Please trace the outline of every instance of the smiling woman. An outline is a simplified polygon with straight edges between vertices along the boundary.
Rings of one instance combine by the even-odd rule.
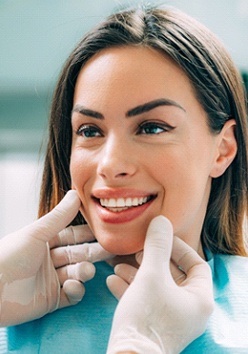
[[[237,353],[240,347],[248,349],[247,336],[240,336],[240,329],[234,328],[230,333],[226,318],[232,325],[232,316],[245,327],[247,320],[247,280],[242,288],[236,280],[239,273],[246,274],[248,267],[245,244],[243,224],[247,214],[247,117],[244,91],[240,76],[227,52],[211,32],[196,21],[177,11],[160,8],[140,8],[114,14],[86,35],[71,54],[61,74],[54,96],[50,120],[50,129],[40,201],[40,216],[50,211],[71,188],[76,190],[82,204],[73,224],[87,223],[97,240],[107,251],[120,255],[128,255],[142,251],[148,226],[154,217],[162,215],[169,219],[173,226],[174,234],[191,246],[211,266],[216,293],[216,308],[210,319],[207,331],[187,348],[185,352],[197,352],[203,345],[206,352],[228,351],[230,347]],[[99,317],[100,311],[91,308],[92,303],[88,300],[93,317],[84,312],[80,315],[84,320],[85,334],[90,330],[92,317],[100,325],[106,326],[108,315]],[[102,298],[105,290],[93,301],[98,305],[104,303],[103,308],[108,310],[111,306],[111,299]],[[86,348],[80,332],[80,345],[87,352],[95,352]],[[100,264],[98,270],[105,277],[105,265]],[[100,275],[90,289],[94,291],[101,279]],[[238,304],[230,295],[235,293],[240,300]],[[96,335],[91,331],[92,339]]]
[[[143,247],[146,231],[151,220],[162,213],[172,221],[175,233],[203,255],[200,239],[200,235],[209,197],[212,176],[217,177],[228,167],[236,153],[236,143],[233,132],[235,121],[229,120],[220,136],[209,131],[206,114],[199,103],[189,80],[182,70],[171,60],[154,49],[141,47],[126,46],[107,49],[92,57],[80,71],[75,88],[72,118],[72,127],[73,133],[70,166],[72,185],[77,191],[82,201],[82,214],[100,243],[109,251],[116,254],[130,254],[140,251]],[[221,146],[227,134],[230,138],[229,162],[222,167],[218,161]],[[135,202],[123,210],[124,198]],[[112,208],[99,202],[104,198]]]
[[[175,11],[165,12],[158,10],[148,10],[146,14],[138,11],[117,14],[89,33],[77,47],[68,60],[55,93],[50,126],[50,142],[48,148],[40,208],[40,216],[52,209],[72,186],[77,187],[83,202],[83,219],[79,213],[74,223],[81,223],[86,220],[93,225],[91,220],[94,213],[99,217],[100,225],[117,229],[116,223],[103,223],[99,215],[121,221],[121,214],[115,215],[100,206],[99,199],[148,197],[152,195],[152,208],[138,207],[145,209],[137,218],[137,228],[133,234],[139,229],[140,239],[132,238],[133,247],[122,249],[120,240],[116,240],[120,248],[118,253],[128,253],[142,248],[144,233],[152,216],[162,213],[171,218],[176,232],[196,249],[201,248],[199,242],[213,251],[234,254],[245,254],[241,224],[243,220],[246,200],[246,180],[245,169],[238,166],[247,163],[245,107],[243,89],[237,72],[224,48],[208,30],[191,19]],[[134,172],[139,163],[152,169],[152,175]],[[109,172],[119,175],[121,184],[109,183]],[[91,167],[96,173],[96,164],[100,180],[93,180],[93,176],[87,180]],[[75,185],[75,177],[87,181],[87,187]],[[137,210],[121,211],[127,221],[133,212],[136,216]],[[109,157],[115,162],[108,169],[108,177],[101,169],[108,167]],[[195,212],[185,213],[185,207],[189,202]],[[140,161],[134,162],[137,156],[144,156],[145,165]],[[114,243],[108,242],[103,244],[113,250]],[[81,172],[73,176],[78,162]],[[136,175],[128,183],[124,183],[132,173]],[[101,189],[101,195],[94,195],[96,188]],[[161,174],[161,178],[153,177],[154,171]],[[234,137],[234,128],[237,139],[238,151]],[[126,188],[133,190],[124,196]],[[102,191],[111,188],[111,194]],[[182,27],[182,34],[176,31]],[[121,20],[127,16],[127,22]],[[114,147],[115,155],[111,156]]]

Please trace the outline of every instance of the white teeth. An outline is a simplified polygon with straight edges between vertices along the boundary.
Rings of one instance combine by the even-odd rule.
[[[135,206],[139,205],[139,201],[138,198],[134,198],[133,201],[133,205]]]
[[[132,206],[132,199],[131,198],[127,198],[125,202],[127,207]]]
[[[116,207],[116,200],[112,198],[108,200],[104,200],[108,202],[107,203],[108,205],[106,206],[112,207]]]
[[[125,207],[125,202],[124,198],[119,198],[118,200],[117,198],[116,205],[118,207]]]
[[[116,199],[112,198],[108,199],[104,198],[105,199],[100,199],[100,202],[101,206],[109,208],[124,208],[141,205],[147,202],[148,198],[149,197],[138,197],[132,198],[128,197],[130,198],[118,198]]]

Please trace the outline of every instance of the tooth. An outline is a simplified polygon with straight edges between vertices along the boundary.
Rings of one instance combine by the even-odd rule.
[[[132,206],[132,199],[131,198],[127,198],[125,201],[125,204],[127,207]]]
[[[139,202],[138,198],[133,198],[132,200],[132,204],[133,206],[137,206],[139,203]]]
[[[148,201],[148,197],[137,197],[133,198],[127,197],[129,198],[116,198],[118,199],[112,198],[108,199],[104,198],[105,199],[101,198],[100,200],[100,204],[105,207],[110,208],[126,208],[128,207],[141,205],[147,202]]]
[[[119,207],[125,207],[125,202],[124,198],[118,198],[116,202],[116,206]]]
[[[113,198],[112,198],[108,200],[108,205],[106,206],[111,207],[116,207],[116,200]]]

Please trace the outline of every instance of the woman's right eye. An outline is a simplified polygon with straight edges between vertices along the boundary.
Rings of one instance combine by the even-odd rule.
[[[77,135],[82,136],[84,138],[90,138],[101,137],[102,135],[102,134],[99,128],[95,126],[91,125],[82,125],[77,131]]]

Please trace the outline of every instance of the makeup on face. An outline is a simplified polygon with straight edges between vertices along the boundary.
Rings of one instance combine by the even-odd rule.
[[[153,49],[132,47],[109,48],[93,56],[82,69],[78,77],[75,89],[72,116],[72,128],[73,132],[70,169],[72,181],[72,187],[76,189],[82,202],[81,212],[98,240],[107,251],[117,254],[129,254],[142,250],[148,225],[155,216],[162,214],[172,222],[175,234],[183,239],[196,249],[199,249],[200,235],[210,191],[211,181],[211,172],[214,165],[216,153],[216,137],[210,133],[205,113],[195,96],[190,81],[181,69],[170,59]]]

